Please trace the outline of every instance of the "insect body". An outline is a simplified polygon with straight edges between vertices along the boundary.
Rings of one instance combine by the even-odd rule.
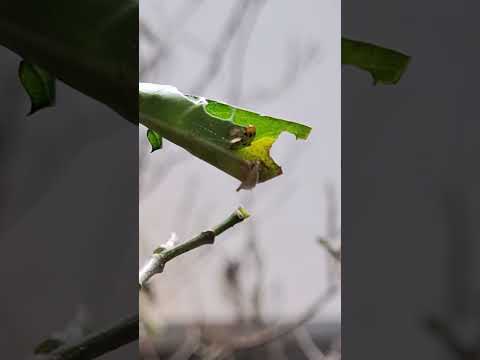
[[[255,126],[251,125],[248,125],[245,129],[245,136],[249,138],[253,138],[256,134],[256,130]]]
[[[231,138],[230,143],[232,149],[237,148],[241,146],[249,146],[255,137],[256,133],[256,129],[254,125],[249,125],[245,127],[236,127],[231,130],[230,133]]]

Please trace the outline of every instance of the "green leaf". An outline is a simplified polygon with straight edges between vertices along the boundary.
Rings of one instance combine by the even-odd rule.
[[[342,38],[342,65],[352,65],[369,72],[372,76],[375,84],[379,83],[388,84],[395,84],[399,81],[406,70],[410,61],[410,57],[397,51],[371,44],[346,38]]]
[[[139,102],[140,122],[148,128],[160,133],[168,140],[182,147],[194,155],[227,173],[241,181],[240,189],[247,189],[252,188],[257,184],[268,180],[282,174],[282,168],[270,157],[270,149],[280,134],[285,131],[295,135],[297,139],[306,139],[311,131],[310,127],[293,122],[262,115],[223,103],[203,98],[183,94],[174,87],[170,86],[144,83],[139,83]]]
[[[29,63],[25,61],[21,61],[19,68],[19,77],[22,84],[29,96],[31,101],[31,108],[29,115],[46,107],[53,106],[55,102],[55,78],[53,77],[46,71],[40,67]]]
[[[151,152],[153,152],[162,148],[162,137],[156,132],[154,130],[148,129],[147,132],[147,138],[151,146]]]

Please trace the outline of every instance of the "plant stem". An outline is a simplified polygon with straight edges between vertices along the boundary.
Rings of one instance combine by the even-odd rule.
[[[132,342],[138,340],[139,318],[138,314],[135,314],[106,329],[105,329],[81,339],[78,343],[66,345],[59,348],[53,352],[47,355],[46,359],[51,360],[88,360],[96,358],[106,353],[114,350],[122,346]]]
[[[136,314],[108,328],[86,337],[74,344],[70,344],[62,346],[46,356],[46,360],[91,360],[116,349],[131,342],[138,340],[139,316],[140,315]],[[214,243],[215,237],[244,220],[250,216],[246,210],[240,207],[226,219],[221,223],[212,229],[203,232],[194,238],[184,243],[167,249],[161,247],[153,254],[151,259],[139,273],[140,285],[144,284],[150,277],[157,273],[161,273],[166,263],[176,257],[200,246]]]
[[[171,248],[160,247],[156,250],[155,250],[150,259],[140,271],[139,274],[139,285],[141,289],[153,275],[163,272],[166,263],[178,256],[201,246],[214,243],[215,237],[237,224],[241,222],[250,216],[246,210],[240,207],[221,223],[212,229],[210,230],[204,231],[192,239]]]

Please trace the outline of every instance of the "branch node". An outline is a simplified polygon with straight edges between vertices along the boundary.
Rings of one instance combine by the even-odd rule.
[[[139,285],[141,289],[152,276],[162,272],[167,262],[183,254],[206,244],[213,244],[217,236],[248,218],[250,215],[243,207],[239,207],[228,217],[221,223],[212,229],[204,231],[192,239],[186,242],[178,244],[175,235],[173,234],[168,242],[156,249],[148,261],[139,272]]]
[[[139,285],[141,289],[149,279],[156,274],[162,273],[165,266],[165,261],[163,256],[161,252],[159,253],[153,253],[149,260],[145,265],[139,272]]]

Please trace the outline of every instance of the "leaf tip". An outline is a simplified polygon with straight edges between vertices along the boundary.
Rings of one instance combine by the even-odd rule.
[[[18,75],[21,83],[31,100],[31,108],[27,116],[29,116],[44,108],[50,107],[55,105],[55,80],[53,76],[43,69],[35,65],[29,63],[22,59],[19,66]]]
[[[152,153],[162,148],[163,144],[162,137],[156,132],[154,130],[148,129],[147,132],[147,138],[151,146],[151,150],[150,153]]]
[[[305,131],[300,135],[302,136],[296,136],[296,139],[299,140],[307,140],[312,130],[312,128],[304,125],[305,127]]]

